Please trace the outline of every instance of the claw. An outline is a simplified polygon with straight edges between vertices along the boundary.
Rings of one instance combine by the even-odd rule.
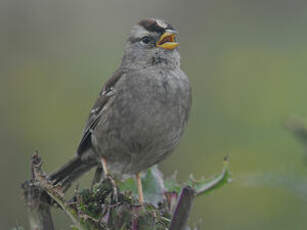
[[[110,180],[111,184],[112,184],[113,194],[112,193],[113,197],[113,198],[116,203],[118,202],[118,193],[116,184],[114,180],[110,174],[109,174],[107,166],[107,162],[105,158],[102,157],[101,160],[102,169],[103,169],[101,173],[103,173],[102,178],[105,177]]]
[[[113,199],[117,204],[118,200],[118,192],[115,180],[113,179],[111,175],[107,175],[107,179],[110,180],[110,181],[112,185],[113,193],[112,192]]]

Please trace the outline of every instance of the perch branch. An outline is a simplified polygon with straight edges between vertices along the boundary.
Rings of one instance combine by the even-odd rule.
[[[30,227],[33,230],[54,230],[54,226],[52,218],[50,211],[50,199],[46,193],[42,190],[37,182],[35,177],[36,165],[41,162],[41,161],[37,154],[34,154],[31,159],[31,180],[23,183],[22,186],[27,207],[28,208]]]
[[[64,194],[59,186],[53,186],[48,180],[45,173],[43,171],[41,167],[42,166],[42,162],[40,158],[38,156],[39,160],[35,161],[34,162],[34,172],[35,178],[39,183],[40,187],[49,195],[51,199],[55,201],[64,211],[71,219],[76,227],[81,230],[84,229],[81,225],[76,213],[73,209],[69,208],[64,199]]]
[[[186,229],[186,226],[192,205],[193,200],[195,196],[195,192],[193,188],[189,186],[185,186],[182,190],[177,203],[173,217],[171,221],[171,224],[169,230],[182,230]]]

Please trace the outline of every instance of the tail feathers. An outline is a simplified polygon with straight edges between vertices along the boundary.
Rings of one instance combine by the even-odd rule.
[[[59,184],[62,186],[64,191],[65,191],[70,187],[71,183],[77,179],[82,175],[88,171],[98,163],[95,161],[82,161],[80,157],[77,156],[71,160],[62,167],[56,171],[54,172],[49,176],[49,180],[51,180],[54,185]]]
[[[88,164],[84,164],[80,165],[81,166],[77,168],[61,181],[61,185],[64,192],[69,189],[69,188],[74,181],[87,172],[93,167],[96,165],[96,162],[89,162]]]
[[[61,181],[71,173],[77,168],[81,166],[79,165],[82,165],[82,162],[80,158],[78,157],[76,157],[74,158],[68,162],[62,167],[56,171],[52,173],[51,174],[49,177],[50,180],[53,181],[54,184],[58,184]]]

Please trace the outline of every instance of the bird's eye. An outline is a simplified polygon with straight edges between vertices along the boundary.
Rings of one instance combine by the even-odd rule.
[[[151,38],[149,36],[145,36],[140,40],[145,44],[149,44],[151,42]]]

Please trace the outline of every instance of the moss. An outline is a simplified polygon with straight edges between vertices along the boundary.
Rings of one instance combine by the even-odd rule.
[[[91,189],[84,189],[80,191],[77,191],[70,205],[70,207],[78,213],[78,216],[82,225],[87,229],[95,229],[126,230],[133,229],[133,226],[137,226],[139,229],[150,230],[148,229],[164,230],[168,227],[170,215],[168,208],[167,210],[168,205],[166,200],[157,207],[147,203],[142,207],[138,205],[138,200],[133,196],[131,192],[121,192],[117,187],[117,197],[115,197],[113,186],[110,180],[106,179],[101,183],[97,184]]]

